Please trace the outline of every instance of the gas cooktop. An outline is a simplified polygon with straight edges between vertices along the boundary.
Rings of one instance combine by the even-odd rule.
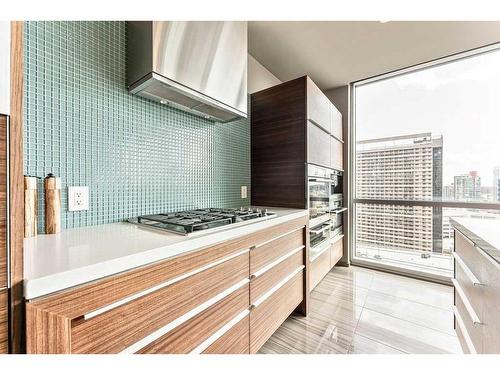
[[[220,209],[212,208],[183,211],[150,215],[144,215],[127,220],[132,223],[184,235],[191,235],[197,233],[224,229],[223,226],[236,225],[243,222],[252,221],[252,222],[262,220],[276,216],[276,214],[265,209],[240,207],[240,209]]]

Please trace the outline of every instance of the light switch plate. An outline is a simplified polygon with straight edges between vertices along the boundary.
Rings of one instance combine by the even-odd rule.
[[[89,209],[89,186],[72,186],[68,188],[68,211],[83,211]]]
[[[247,197],[247,186],[241,186],[241,197],[242,199],[246,199]]]

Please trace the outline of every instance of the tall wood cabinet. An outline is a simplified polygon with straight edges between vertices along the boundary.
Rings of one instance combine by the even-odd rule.
[[[343,171],[342,152],[343,148],[342,131],[342,115],[309,77],[304,76],[252,94],[251,99],[251,200],[253,205],[288,207],[297,208],[307,208],[307,163]]]
[[[300,208],[308,209],[308,167],[312,165],[343,171],[343,160],[342,115],[309,77],[304,76],[252,94],[251,101],[251,199],[252,205]],[[342,232],[330,239],[330,246],[322,247],[320,252],[311,255],[306,272],[309,282],[308,290],[312,290],[342,257],[343,253]],[[328,194],[332,196],[340,193],[336,190]],[[310,228],[311,233],[319,233],[314,228]]]
[[[7,255],[7,117],[0,114],[0,354],[8,353],[8,292]]]

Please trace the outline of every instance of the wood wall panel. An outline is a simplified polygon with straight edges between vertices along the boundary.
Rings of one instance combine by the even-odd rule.
[[[0,290],[0,354],[4,354],[8,353],[8,293],[7,289],[2,289],[4,290]]]
[[[24,228],[23,151],[23,27],[23,21],[12,21],[11,26],[11,93],[10,130],[9,134],[10,146],[9,150],[10,190],[10,249],[11,291],[10,296],[11,314],[10,318],[11,326],[10,336],[11,340],[11,352],[16,353],[25,353],[25,328],[24,319],[25,313],[23,291],[23,250]]]
[[[0,114],[0,289],[7,287],[7,212],[7,137],[7,117]]]

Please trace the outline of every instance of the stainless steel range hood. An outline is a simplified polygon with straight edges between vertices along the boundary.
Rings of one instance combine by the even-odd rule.
[[[203,117],[221,121],[228,121],[241,117],[247,117],[247,22],[217,21],[213,22],[181,21],[163,21],[145,22],[129,21],[127,29],[128,88],[131,93],[185,110]]]

